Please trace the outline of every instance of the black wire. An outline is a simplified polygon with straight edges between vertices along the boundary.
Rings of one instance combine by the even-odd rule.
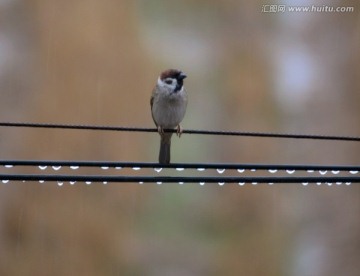
[[[284,170],[307,171],[360,171],[360,166],[352,165],[306,165],[284,164],[254,164],[220,163],[180,163],[162,164],[150,162],[124,162],[102,161],[66,161],[44,160],[0,160],[0,165],[5,166],[20,166],[65,167],[95,167],[102,168],[100,167],[119,168],[156,168],[185,169],[219,169],[238,170],[242,169],[251,170]]]
[[[229,131],[219,131],[197,130],[184,130],[183,133],[188,134],[216,135],[233,136],[243,136],[256,137],[277,138],[300,139],[330,140],[336,141],[353,141],[360,142],[360,137],[350,136],[317,135],[289,134],[267,133],[251,132]],[[0,122],[0,126],[5,127],[19,127],[40,128],[63,129],[89,130],[108,131],[117,131],[140,132],[157,132],[156,128],[123,127],[107,126],[81,125],[58,124],[38,123],[20,123],[4,122]],[[176,130],[171,129],[167,129],[166,132],[176,132]]]
[[[54,181],[63,182],[67,181],[86,182],[128,182],[147,183],[151,182],[156,183],[232,183],[250,183],[254,184],[261,183],[360,183],[360,177],[183,177],[161,176],[114,176],[84,175],[40,175],[0,174],[0,180],[5,181]]]

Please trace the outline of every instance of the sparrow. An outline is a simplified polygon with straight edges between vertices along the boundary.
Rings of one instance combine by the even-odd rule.
[[[177,136],[181,137],[182,131],[180,124],[184,117],[187,105],[187,93],[183,84],[184,80],[187,76],[181,71],[176,69],[169,69],[162,72],[158,78],[150,100],[152,118],[156,126],[161,138],[160,142],[159,161],[160,164],[170,164],[170,152],[172,132],[165,132],[164,129],[177,129]]]

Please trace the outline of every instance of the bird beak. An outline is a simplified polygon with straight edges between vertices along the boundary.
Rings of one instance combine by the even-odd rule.
[[[187,75],[182,72],[181,72],[178,78],[181,80],[185,79],[187,76]]]

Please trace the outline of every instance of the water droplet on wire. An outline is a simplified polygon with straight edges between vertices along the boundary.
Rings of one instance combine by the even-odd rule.
[[[285,171],[289,174],[294,174],[295,172],[295,170],[287,170]]]
[[[270,169],[268,170],[270,174],[271,172],[273,174],[277,172],[279,170],[275,169]]]
[[[322,183],[320,182],[316,182],[316,185],[320,186]]]
[[[314,170],[307,170],[308,173],[314,173]]]
[[[3,167],[8,168],[13,168],[15,166],[11,165],[6,165]]]
[[[250,183],[253,185],[257,185],[259,183],[255,182]]]
[[[238,183],[240,186],[244,186],[245,184],[245,182],[240,182]]]
[[[338,170],[332,170],[332,172],[331,170],[332,174],[339,174],[341,172]]]
[[[103,184],[106,185],[109,183],[107,181],[103,181]]]
[[[43,184],[45,181],[43,180],[39,180],[39,183]]]
[[[8,180],[4,180],[6,179],[2,180],[3,185],[4,184],[6,184],[10,181]]]
[[[216,169],[216,170],[219,174],[223,174],[225,171],[225,169]]]
[[[57,171],[61,169],[61,166],[52,166],[53,170]]]
[[[224,182],[218,182],[219,187],[220,186],[222,186],[226,183]]]
[[[89,181],[84,182],[87,184],[85,185],[88,185],[93,184],[91,183],[93,182]]]
[[[162,168],[154,168],[154,170],[158,173],[160,173],[162,170]]]
[[[41,170],[43,170],[47,169],[47,166],[39,166],[40,171]]]
[[[144,184],[144,182],[140,181],[139,183],[140,185]]]
[[[121,170],[122,168],[123,167],[118,167],[118,166],[114,168],[117,170]]]
[[[252,169],[249,171],[253,172],[256,172],[256,169]]]
[[[205,168],[197,168],[198,171],[205,171]]]
[[[102,166],[101,169],[106,170],[110,169],[109,168],[108,166]]]
[[[342,182],[337,182],[334,184],[338,185],[342,185]]]
[[[62,181],[59,181],[57,182],[58,186],[61,186],[59,187],[63,186],[63,182]]]
[[[245,169],[238,169],[236,170],[240,173],[244,173],[245,171]]]
[[[184,171],[184,168],[176,168],[177,171]]]
[[[132,169],[136,171],[140,170],[142,168],[138,167],[133,167]]]
[[[200,182],[198,183],[202,186],[205,185],[205,182]]]
[[[304,186],[306,186],[310,183],[306,182],[302,182],[303,187]]]
[[[346,182],[345,185],[349,186],[349,185],[353,184],[350,182]]]
[[[157,185],[161,185],[163,183],[161,182],[156,182]]]
[[[327,173],[327,171],[325,170],[321,170],[318,172],[322,175],[328,174]]]
[[[183,185],[185,183],[183,182],[178,182],[179,185]]]
[[[74,185],[76,182],[77,181],[70,181],[70,185]]]
[[[354,170],[348,172],[351,174],[356,174],[360,171]]]
[[[79,169],[79,166],[70,166],[70,169],[75,170]]]

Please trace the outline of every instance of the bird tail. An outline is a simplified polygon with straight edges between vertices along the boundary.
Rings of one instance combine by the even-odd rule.
[[[169,164],[170,162],[170,157],[171,139],[172,133],[164,133],[162,134],[161,135],[160,147],[159,158],[159,163],[162,164]]]

